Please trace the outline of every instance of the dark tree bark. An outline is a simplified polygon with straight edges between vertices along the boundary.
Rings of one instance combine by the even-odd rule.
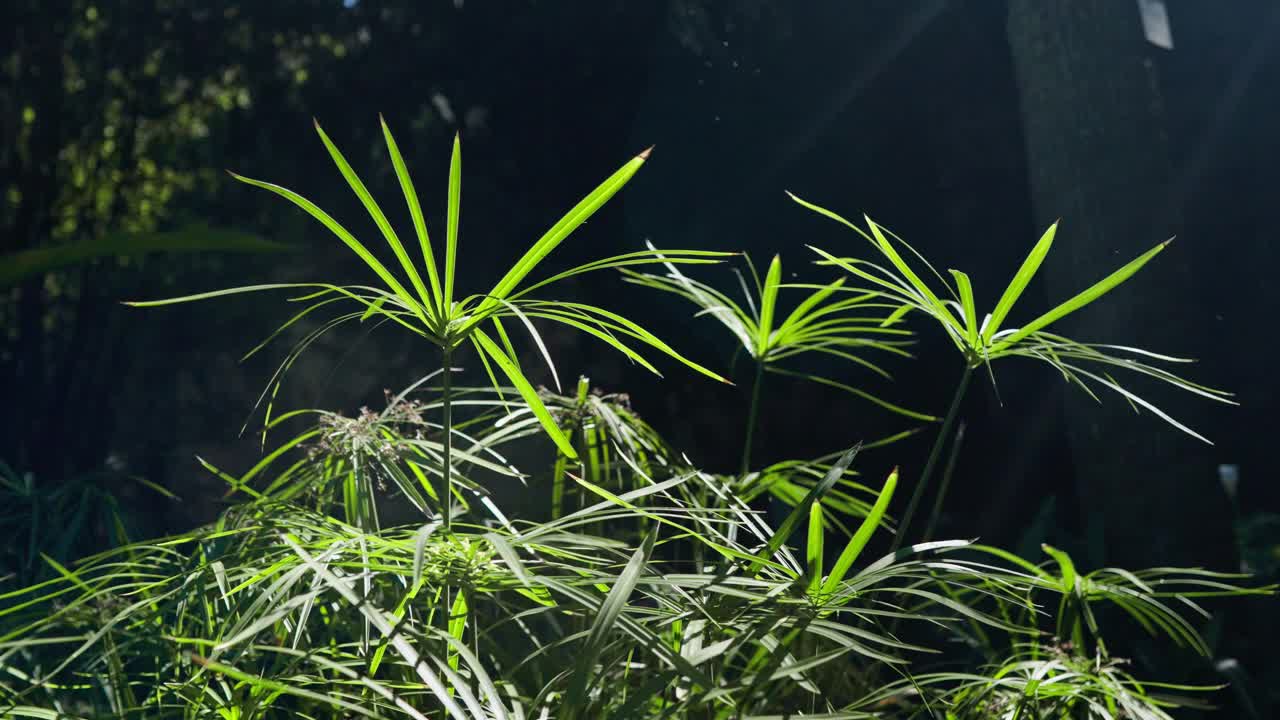
[[[1136,3],[1111,0],[1009,0],[1007,31],[1020,93],[1031,195],[1041,229],[1060,216],[1064,219],[1057,243],[1043,271],[1050,302],[1062,301],[1175,232],[1182,221],[1166,200],[1172,176],[1155,53],[1166,52],[1146,43]],[[1201,562],[1223,567],[1231,555],[1229,508],[1216,483],[1214,449],[1172,429],[1147,413],[1136,417],[1124,399],[1109,393],[1100,406],[1074,388],[1067,388],[1065,431],[1072,450],[1085,519],[1105,541],[1105,560],[1114,563]],[[1196,300],[1195,256],[1205,245],[1177,243],[1123,288],[1068,320],[1062,330],[1078,340],[1133,345],[1160,352],[1190,356],[1203,353],[1209,310]],[[1167,387],[1138,384],[1134,390],[1192,426],[1207,411],[1195,400]],[[1202,378],[1211,385],[1228,378]]]

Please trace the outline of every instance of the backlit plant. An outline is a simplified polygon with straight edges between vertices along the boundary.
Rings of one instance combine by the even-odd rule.
[[[383,286],[336,286],[325,283],[255,285],[163,300],[130,303],[136,306],[155,306],[265,290],[310,288],[313,292],[293,300],[312,303],[287,322],[285,328],[312,311],[336,302],[351,301],[362,309],[337,316],[299,343],[282,366],[282,371],[320,334],[341,323],[372,318],[392,322],[434,344],[439,350],[443,372],[442,413],[444,498],[453,497],[451,387],[454,355],[464,344],[473,346],[494,386],[499,386],[494,368],[515,388],[560,450],[573,459],[577,454],[522,371],[503,320],[518,323],[529,335],[556,375],[545,344],[531,320],[556,322],[598,338],[642,366],[658,371],[628,343],[636,342],[658,350],[714,378],[719,376],[684,358],[652,334],[616,313],[588,304],[537,299],[534,291],[586,272],[626,267],[654,262],[707,263],[728,255],[710,251],[640,251],[597,260],[532,283],[524,283],[541,262],[627,183],[649,157],[646,149],[603,181],[557,221],[485,292],[465,295],[456,287],[461,188],[461,144],[455,136],[449,169],[444,252],[442,262],[434,250],[416,190],[392,133],[384,121],[381,129],[413,223],[428,281],[359,177],[317,122],[316,131],[344,178],[360,200],[394,254],[412,291],[343,225],[301,195],[275,184],[232,174],[238,180],[282,196],[311,215],[347,245],[381,279]],[[451,525],[450,500],[442,503],[445,526]]]
[[[762,281],[748,257],[746,262],[752,282],[749,286],[738,272],[745,307],[714,287],[685,275],[673,264],[667,262],[665,275],[622,270],[629,281],[682,297],[699,308],[698,314],[712,317],[732,332],[742,350],[754,361],[754,378],[743,447],[740,475],[748,474],[764,372],[795,376],[840,389],[896,413],[919,421],[934,422],[937,417],[900,407],[862,389],[823,376],[782,367],[781,362],[805,354],[829,355],[858,365],[886,378],[892,377],[882,366],[863,356],[868,351],[911,357],[903,348],[910,343],[911,331],[887,326],[883,317],[897,306],[881,300],[879,291],[848,293],[843,277],[825,285],[783,284],[781,258],[775,254]],[[812,291],[783,317],[778,303],[782,288],[798,288]]]
[[[1167,720],[1172,709],[1196,705],[1197,686],[1147,682],[1106,644],[1106,606],[1137,626],[1203,654],[1197,597],[1274,593],[1241,585],[1241,576],[1178,569],[1083,569],[1067,554],[1047,545],[1043,564],[967,540],[939,540],[902,546],[886,537],[900,472],[853,484],[860,444],[814,462],[780,462],[747,479],[695,469],[615,392],[595,392],[584,378],[572,392],[536,390],[518,367],[504,320],[527,328],[543,356],[549,356],[534,323],[559,322],[595,336],[649,368],[631,342],[683,359],[634,323],[592,306],[534,300],[528,292],[581,272],[662,262],[669,274],[631,279],[676,292],[724,317],[760,367],[801,352],[851,351],[868,323],[834,318],[826,337],[821,315],[888,303],[873,325],[891,327],[912,309],[936,317],[965,353],[965,375],[999,357],[1021,354],[1046,360],[1073,378],[1109,378],[1084,362],[1160,372],[1047,333],[1047,324],[1120,283],[1150,257],[1019,330],[998,329],[1049,246],[1043,239],[984,326],[977,323],[967,279],[958,273],[955,301],[942,301],[915,276],[877,225],[869,233],[894,270],[823,253],[823,257],[871,286],[847,289],[847,278],[817,287],[782,323],[774,323],[782,269],[772,264],[748,313],[678,272],[673,263],[714,262],[722,253],[653,250],[609,258],[524,286],[524,276],[635,172],[644,157],[629,162],[560,221],[487,294],[460,296],[455,290],[460,162],[453,146],[443,268],[437,266],[403,161],[385,133],[422,247],[425,281],[363,186],[322,132],[321,138],[401,263],[407,287],[334,220],[289,190],[252,180],[305,208],[365,259],[384,286],[264,285],[147,303],[160,304],[266,289],[303,289],[306,306],[285,327],[330,304],[354,303],[357,309],[324,322],[287,355],[282,373],[317,335],[352,319],[393,323],[436,345],[442,365],[374,409],[351,416],[309,409],[268,416],[266,427],[305,426],[240,474],[204,465],[226,482],[231,505],[212,523],[179,535],[125,545],[70,563],[35,552],[47,581],[0,586],[0,717],[220,719],[395,717],[461,720],[644,718],[727,720],[774,718],[1004,720]],[[469,343],[488,370],[491,387],[462,387],[451,382],[455,352]],[[507,452],[516,442],[547,436],[556,450],[531,467],[515,468]],[[764,492],[786,499],[791,508],[776,526],[750,506]],[[501,508],[511,491],[533,508],[534,519]],[[408,525],[379,514],[383,507],[412,509]],[[1156,374],[1179,387],[1220,394]]]
[[[1219,402],[1232,403],[1231,394],[1189,381],[1150,362],[1187,363],[1192,361],[1125,346],[1081,342],[1047,331],[1054,323],[1087,306],[1128,280],[1168,246],[1168,240],[1145,252],[1086,289],[1019,327],[1005,328],[1005,322],[1049,252],[1057,232],[1057,222],[1043,234],[1005,288],[992,311],[980,317],[969,276],[963,271],[952,269],[953,287],[918,251],[867,217],[866,230],[832,211],[789,194],[800,205],[852,229],[874,247],[887,264],[850,257],[839,257],[811,246],[825,264],[841,268],[898,307],[883,323],[891,327],[914,310],[936,322],[964,357],[963,371],[938,436],[902,520],[902,540],[930,479],[975,369],[986,368],[994,381],[991,363],[1004,357],[1022,357],[1045,362],[1060,372],[1066,380],[1096,399],[1091,383],[1118,393],[1136,409],[1146,409],[1178,429],[1202,441],[1209,441],[1120,383],[1110,374],[1115,370],[1126,370],[1164,382],[1185,391]],[[895,246],[900,244],[945,290],[936,292]]]

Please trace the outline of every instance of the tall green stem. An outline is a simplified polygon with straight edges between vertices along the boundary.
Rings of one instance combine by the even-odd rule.
[[[451,530],[452,472],[451,460],[452,440],[451,376],[452,347],[446,347],[442,352],[443,371],[442,394],[442,424],[444,437],[443,442],[443,488],[442,507],[443,527],[445,531]]]
[[[922,542],[929,542],[933,539],[933,535],[942,511],[965,435],[966,427],[965,422],[960,422],[955,434],[941,480],[941,484],[934,500],[933,507],[927,521],[925,531],[922,537]]]
[[[964,370],[941,428],[928,457],[925,467],[916,485],[900,524],[892,548],[895,552],[898,549],[906,536],[912,519],[927,487],[944,445],[954,423],[974,369],[966,362]]]
[[[754,435],[757,422],[764,366],[764,361],[756,359],[756,369],[751,398],[748,414],[740,469],[740,473],[743,477],[749,472]]]

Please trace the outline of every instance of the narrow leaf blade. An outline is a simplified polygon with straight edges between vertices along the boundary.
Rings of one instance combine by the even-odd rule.
[[[408,206],[429,278],[435,314],[440,317],[440,310],[443,306],[443,296],[433,250],[417,193],[402,156],[387,124],[380,116],[385,142]]]
[[[589,193],[546,232],[503,277],[489,294],[491,298],[482,301],[477,310],[477,315],[498,299],[507,297],[524,278],[552,251],[569,235],[588,219],[629,181],[644,163],[649,155],[648,149],[630,160]]]
[[[895,467],[888,477],[871,511],[865,518],[838,558],[822,588],[824,593],[829,593],[836,589],[859,556],[882,519],[896,488],[899,470]]]
[[[999,340],[991,349],[992,354],[1014,344],[1031,334],[1072,313],[1090,304],[1126,281],[1168,246],[1170,241],[1165,241],[1139,256],[1092,286],[1037,318],[1010,335]]]
[[[757,357],[762,356],[767,348],[772,331],[778,292],[781,279],[781,265],[779,256],[775,255],[770,263],[762,289],[760,317],[757,328]]]
[[[553,441],[562,452],[571,459],[576,459],[578,455],[572,444],[560,428],[531,384],[524,376],[511,358],[490,338],[483,332],[477,329],[471,335],[479,350],[498,366],[521,395],[530,409]]]
[[[1045,232],[1024,261],[1004,291],[983,331],[983,344],[989,344],[992,337],[997,330],[1038,270],[1052,245],[1059,223],[1055,222]]]
[[[460,183],[461,161],[460,136],[455,134],[451,156],[449,175],[446,238],[446,254],[444,276],[444,311],[446,315],[450,314],[454,293],[456,266],[457,243],[460,209]]]

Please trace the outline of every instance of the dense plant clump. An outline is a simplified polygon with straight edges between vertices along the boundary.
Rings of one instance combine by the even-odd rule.
[[[411,251],[327,135],[319,136],[397,259],[394,272],[331,216],[291,190],[236,176],[289,199],[329,229],[371,269],[382,285],[274,284],[222,290],[136,305],[156,305],[262,291],[287,291],[303,305],[268,342],[314,314],[331,313],[289,350],[263,398],[268,399],[299,355],[321,335],[347,322],[387,324],[423,339],[440,359],[420,381],[353,417],[317,410],[276,411],[267,399],[263,460],[236,474],[206,464],[236,502],[212,524],[178,536],[131,543],[71,563],[25,550],[22,577],[0,592],[0,716],[44,718],[646,718],[1143,718],[1168,718],[1173,708],[1198,704],[1197,687],[1145,680],[1107,640],[1107,629],[1124,622],[1205,655],[1199,598],[1273,592],[1240,584],[1245,576],[1190,569],[1081,569],[1067,552],[1045,545],[1043,562],[968,540],[932,540],[947,474],[923,534],[911,524],[954,427],[972,373],[1014,356],[1046,362],[1083,391],[1110,390],[1192,436],[1200,436],[1121,383],[1114,371],[1133,372],[1216,401],[1230,398],[1164,369],[1182,360],[1123,346],[1079,342],[1051,332],[1051,324],[1122,284],[1166,246],[1159,245],[1071,299],[1016,328],[1009,316],[1051,247],[1057,226],[1044,233],[989,314],[979,317],[968,275],[952,269],[953,285],[896,236],[868,219],[865,228],[797,197],[799,203],[858,232],[881,262],[815,251],[820,266],[842,274],[819,283],[784,283],[777,256],[761,278],[746,258],[742,303],[679,267],[735,261],[730,253],[649,248],[529,280],[545,258],[640,170],[647,152],[626,163],[562,217],[487,291],[466,295],[456,289],[461,183],[460,143],[453,143],[442,257],[435,250],[409,173],[385,123],[385,139],[418,241]],[[756,367],[739,473],[719,476],[695,467],[632,409],[625,395],[599,391],[584,377],[566,391],[537,325],[553,322],[587,334],[655,373],[646,349],[720,380],[639,325],[603,307],[543,298],[540,292],[575,274],[617,269],[634,285],[676,294],[724,325]],[[766,374],[795,375],[836,388],[937,434],[923,470],[870,479],[855,472],[860,453],[887,446],[921,427],[820,458],[755,467],[750,451]],[[885,360],[908,356],[912,316],[931,318],[963,356],[958,389],[943,417],[901,407],[871,392],[794,366],[807,356],[833,356],[879,376]],[[524,334],[549,365],[556,389],[536,388],[523,371],[513,338]],[[889,513],[894,497],[909,487],[911,497],[900,519]],[[460,363],[472,361],[479,384],[462,384]],[[545,461],[516,467],[514,450]],[[769,502],[785,510],[772,519],[760,510]],[[6,471],[4,483],[15,494],[24,488]],[[788,311],[782,298],[803,291]]]

